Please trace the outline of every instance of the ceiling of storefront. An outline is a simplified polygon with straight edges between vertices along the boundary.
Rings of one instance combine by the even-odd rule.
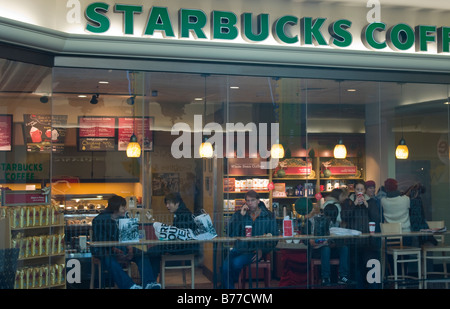
[[[447,87],[443,85],[384,83],[363,81],[312,79],[279,79],[267,77],[232,76],[165,73],[137,73],[115,70],[73,69],[58,68],[53,70],[44,70],[40,67],[5,61],[0,64],[0,96],[4,98],[18,96],[31,96],[37,99],[43,95],[52,95],[56,98],[66,98],[80,105],[88,104],[92,95],[98,93],[104,102],[111,98],[120,98],[125,108],[127,104],[126,99],[133,95],[144,96],[144,102],[156,102],[162,106],[171,104],[194,105],[204,105],[204,100],[197,100],[206,96],[207,105],[220,109],[225,102],[230,102],[230,106],[257,103],[272,104],[295,103],[307,103],[309,118],[332,118],[342,114],[349,118],[365,118],[365,105],[380,102],[382,106],[406,105],[419,107],[426,103],[429,111],[432,105],[442,106],[447,97]],[[77,98],[83,94],[88,98]],[[100,84],[104,80],[109,84]],[[230,87],[240,87],[235,89]]]

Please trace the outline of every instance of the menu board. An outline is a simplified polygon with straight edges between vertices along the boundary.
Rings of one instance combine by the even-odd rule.
[[[80,116],[78,120],[79,121],[78,132],[78,151],[108,151],[116,149],[116,117],[104,117],[96,116],[88,117]]]
[[[154,117],[123,117],[118,119],[118,151],[126,151],[128,144],[133,133],[136,135],[138,142],[142,146],[144,150],[151,151],[153,150],[153,133]]]
[[[68,115],[56,115],[34,114],[24,114],[24,136],[28,152],[62,152],[64,148],[67,121]]]
[[[11,151],[12,149],[12,122],[13,116],[11,115],[0,115],[0,151]]]

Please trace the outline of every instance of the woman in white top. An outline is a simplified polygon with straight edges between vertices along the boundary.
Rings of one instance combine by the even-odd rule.
[[[402,227],[402,232],[410,232],[411,228],[409,212],[410,206],[410,201],[409,197],[405,195],[401,195],[398,189],[398,184],[396,180],[388,177],[384,184],[387,196],[381,199],[381,205],[382,205],[385,222],[390,223],[401,223]]]

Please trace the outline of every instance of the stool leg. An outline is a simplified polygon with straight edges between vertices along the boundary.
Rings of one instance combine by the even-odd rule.
[[[195,268],[194,259],[191,259],[191,288],[194,289],[195,287],[194,283],[195,273]]]
[[[161,272],[161,284],[163,290],[165,287],[165,261],[163,258],[161,262],[162,263]]]

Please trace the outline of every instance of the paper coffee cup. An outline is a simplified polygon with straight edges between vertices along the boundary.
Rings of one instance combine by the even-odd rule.
[[[371,233],[375,233],[375,222],[369,222],[369,232]]]
[[[246,225],[245,228],[245,233],[246,237],[251,237],[252,235],[252,226],[250,225]]]

